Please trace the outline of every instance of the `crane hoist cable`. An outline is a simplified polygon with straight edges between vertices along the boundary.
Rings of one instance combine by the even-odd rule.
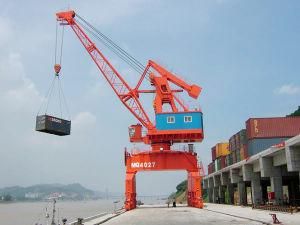
[[[75,21],[79,24],[87,31],[98,40],[103,44],[110,50],[126,63],[133,69],[140,74],[144,73],[145,67],[145,66],[135,58],[132,56],[126,51],[118,45],[110,38],[97,29],[92,25],[76,13],[77,20]],[[148,70],[147,74],[146,79],[150,80],[149,79],[150,72]]]
[[[62,59],[63,55],[64,33],[64,26],[62,27],[60,43],[60,47],[58,44],[59,40],[58,39],[59,35],[58,34],[58,24],[56,21],[56,34],[55,39],[54,60],[54,66],[55,72],[51,83],[49,88],[46,93],[46,97],[45,95],[46,100],[44,114],[47,115],[49,107],[50,104],[54,93],[56,90],[58,97],[58,102],[59,114],[62,119],[63,115],[63,109],[65,106],[66,112],[66,116],[70,119],[70,115],[66,99],[62,88],[60,71],[61,69]],[[43,107],[42,103],[37,114],[38,115],[39,115]]]

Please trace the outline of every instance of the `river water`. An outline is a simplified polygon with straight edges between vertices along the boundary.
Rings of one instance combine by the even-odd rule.
[[[45,217],[46,213],[46,207],[51,216],[53,214],[49,212],[52,210],[52,209],[52,202],[26,202],[12,203],[0,204],[0,225],[35,225],[36,223],[46,225],[46,221]],[[114,204],[115,199],[113,200],[104,200],[82,201],[57,201],[56,205],[57,211],[57,215],[61,223],[62,218],[68,218],[68,223],[77,220],[77,218],[84,218],[105,212],[113,212],[116,204],[116,208],[121,208],[123,204],[123,200],[120,200],[119,203]]]

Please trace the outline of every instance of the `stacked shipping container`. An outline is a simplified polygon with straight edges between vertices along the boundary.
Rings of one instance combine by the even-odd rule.
[[[244,129],[234,135],[229,139],[229,143],[231,143],[229,149],[232,155],[232,163],[235,163],[240,161],[243,160],[248,157],[247,148],[247,141],[246,130]]]
[[[240,161],[245,159],[248,157],[258,153],[272,146],[280,143],[284,141],[289,138],[293,137],[300,134],[300,117],[278,117],[274,118],[251,118],[246,121],[246,129],[243,129],[234,135],[229,139],[229,143],[220,143],[212,148],[212,160],[213,162],[209,164],[208,169],[209,174]]]
[[[249,155],[253,155],[258,153],[263,150],[273,145],[277,144],[286,140],[287,139],[300,134],[300,117],[278,117],[274,118],[251,118],[246,121],[246,126],[248,141],[248,151]]]
[[[212,161],[208,166],[208,172],[209,174],[219,170],[226,167],[227,166],[227,162],[226,158],[229,153],[229,143],[219,143],[212,147],[211,149]]]

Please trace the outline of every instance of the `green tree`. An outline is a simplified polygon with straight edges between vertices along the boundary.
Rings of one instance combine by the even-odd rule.
[[[300,116],[300,106],[298,106],[298,109],[294,112],[289,115],[288,116],[288,117],[295,116]]]
[[[182,181],[179,185],[178,183],[177,187],[176,185],[177,193],[181,193],[185,191],[187,188],[187,180]]]

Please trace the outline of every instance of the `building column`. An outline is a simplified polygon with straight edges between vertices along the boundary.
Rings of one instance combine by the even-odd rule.
[[[271,189],[274,193],[275,191],[275,203],[278,204],[282,204],[283,202],[283,192],[282,181],[282,177],[280,176],[276,176],[278,177],[270,177],[271,187]]]
[[[252,176],[251,183],[252,197],[252,201],[253,205],[256,205],[261,203],[262,201],[262,195],[260,179],[260,174],[258,173],[253,173]]]
[[[217,203],[218,195],[218,188],[214,187],[213,188],[213,203]]]
[[[219,203],[220,201],[219,187],[221,186],[221,182],[220,175],[215,175],[214,177],[213,175],[214,189],[215,190],[214,194],[215,192],[214,197],[215,197],[214,199],[214,203]]]
[[[219,194],[218,192],[219,196],[221,205],[222,204],[226,203],[225,202],[225,194],[223,188],[224,187],[220,185],[219,188]]]
[[[229,196],[229,200],[228,198],[229,202],[227,203],[232,204],[233,204],[234,193],[233,184],[229,183],[228,183],[227,187],[227,191]]]
[[[213,202],[212,195],[213,193],[212,188],[208,188],[207,190],[208,196],[208,202],[211,203]]]
[[[245,182],[241,181],[240,181],[237,183],[239,195],[239,205],[246,205],[246,193]]]
[[[212,203],[214,202],[214,189],[213,178],[211,177],[209,178],[208,179],[208,187],[209,193],[208,191],[209,195],[209,202]]]
[[[281,168],[279,167],[273,166],[273,159],[269,157],[264,158],[263,156],[262,158],[260,158],[261,173],[261,177],[269,177],[270,179],[271,187],[271,191],[274,192],[275,192],[275,203],[278,204],[282,204],[283,196],[282,181],[282,177]]]

